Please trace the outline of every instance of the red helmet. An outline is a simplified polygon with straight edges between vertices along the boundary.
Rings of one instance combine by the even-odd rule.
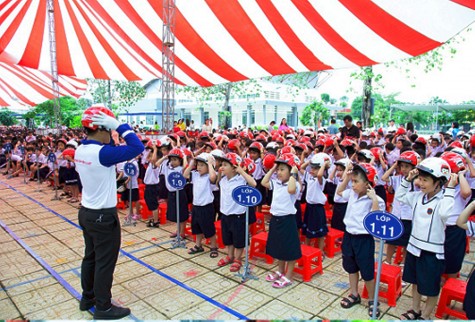
[[[249,146],[249,150],[255,150],[259,152],[259,153],[263,153],[264,151],[264,146],[259,142],[254,142]]]
[[[84,127],[93,130],[97,130],[99,126],[95,125],[92,125],[92,117],[101,113],[99,112],[102,112],[110,116],[115,118],[115,116],[111,110],[106,107],[102,105],[92,105],[92,106],[88,108],[84,111],[82,116],[81,123]]]
[[[395,135],[397,136],[401,135],[405,135],[406,134],[406,130],[404,128],[400,127],[396,130],[396,131]]]
[[[399,162],[403,162],[408,163],[414,166],[417,166],[421,160],[421,159],[420,155],[416,152],[412,151],[406,151],[402,153],[401,153],[398,160],[397,161]]]
[[[330,137],[328,137],[324,139],[325,145],[324,143],[325,147],[333,147],[334,144],[334,140]]]
[[[229,141],[227,147],[228,145],[228,149],[233,150],[237,150],[241,145],[240,141],[237,139],[233,139]]]
[[[255,163],[249,158],[244,158],[241,164],[241,166],[247,173],[251,175],[254,171],[255,171],[256,167]]]
[[[463,148],[463,146],[461,142],[459,141],[456,141],[452,142],[449,146],[449,147],[456,148]]]
[[[354,167],[355,169],[360,168],[363,172],[365,175],[367,179],[371,184],[374,187],[377,180],[377,172],[375,168],[375,167],[368,163],[358,163],[360,164],[355,164]]]
[[[243,131],[239,132],[239,137],[242,138],[248,138],[249,136],[247,132],[246,131]]]
[[[180,140],[179,139],[179,137],[176,133],[172,133],[168,135],[168,137],[176,141]]]
[[[471,136],[470,140],[470,144],[471,148],[475,148],[475,134]]]
[[[344,147],[353,146],[354,142],[351,140],[346,138],[342,140],[340,144],[341,145]]]
[[[209,147],[213,150],[217,149],[217,147],[216,143],[215,143],[211,141],[210,142],[206,142],[204,145]]]
[[[291,154],[295,154],[295,151],[293,147],[289,146],[284,146],[280,151],[280,155],[291,153]]]
[[[297,143],[294,148],[297,150],[298,149],[299,149],[305,152],[307,150],[307,146],[303,143]]]
[[[428,144],[427,143],[426,139],[423,137],[418,137],[415,141],[416,143],[420,143],[424,145]]]
[[[374,147],[370,149],[370,151],[373,155],[375,159],[375,160],[379,160],[379,155],[382,150],[380,147]]]
[[[62,153],[63,157],[68,156],[72,158],[73,160],[75,156],[75,149],[71,148],[64,149]]]
[[[325,141],[322,139],[318,139],[315,144],[315,146],[325,146]]]
[[[301,137],[300,137],[299,141],[303,143],[308,142],[312,141],[311,140],[311,138],[307,136],[303,136]]]
[[[154,139],[150,140],[146,143],[146,147],[149,148],[153,148],[154,145],[158,147],[162,146],[161,145],[161,142],[158,140],[152,140]]]
[[[275,142],[284,144],[285,143],[285,139],[281,136],[279,136],[275,138],[275,141],[273,138],[273,142],[274,140]]]
[[[266,141],[266,139],[264,135],[260,134],[256,136],[255,140],[259,142],[260,141]]]
[[[185,138],[186,136],[185,132],[181,131],[177,131],[179,132],[176,132],[176,135],[181,138]]]
[[[169,157],[167,158],[173,157],[177,157],[181,159],[185,158],[184,157],[184,153],[178,148],[173,148],[169,153],[167,156]]]
[[[269,170],[273,167],[275,163],[276,157],[274,154],[270,154],[270,153],[264,156],[262,163],[263,163],[263,167],[267,170]]]
[[[199,135],[199,137],[200,139],[207,138],[209,139],[209,133],[206,131],[202,131]]]
[[[183,152],[185,156],[190,157],[194,156],[193,155],[192,151],[190,149],[186,148],[181,151]]]
[[[446,161],[449,165],[452,173],[457,173],[466,169],[467,166],[465,161],[462,156],[456,153],[449,151],[443,153],[440,157],[442,159]]]
[[[299,170],[300,166],[300,160],[295,154],[291,153],[285,153],[281,155],[280,156],[276,161],[275,159],[275,163],[280,163],[285,164],[291,167],[296,166]]]
[[[285,145],[288,146],[294,146],[296,145],[296,141],[293,139],[288,139],[287,141],[286,139]]]
[[[307,149],[311,150],[315,149],[314,148],[313,144],[309,141],[306,141],[305,144],[307,147]]]
[[[229,162],[232,166],[236,167],[242,163],[242,158],[237,154],[232,152],[228,152],[223,159],[225,161]]]

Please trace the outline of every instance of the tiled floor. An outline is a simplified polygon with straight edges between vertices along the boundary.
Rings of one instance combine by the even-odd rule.
[[[137,226],[123,227],[122,248],[114,276],[113,299],[118,304],[130,307],[133,314],[131,318],[145,320],[181,319],[208,319],[233,320],[241,318],[258,319],[368,319],[366,301],[348,310],[341,308],[339,301],[348,293],[348,278],[341,265],[341,255],[324,261],[324,274],[314,276],[310,282],[304,283],[298,275],[293,285],[284,289],[274,289],[265,280],[266,275],[276,264],[269,265],[262,261],[252,261],[252,272],[260,279],[250,280],[243,284],[227,267],[217,268],[217,259],[211,259],[208,252],[192,256],[187,254],[185,249],[171,249],[168,236],[175,228],[174,224],[167,224],[158,229],[147,228],[141,221]],[[0,284],[0,319],[92,319],[91,312],[79,312],[77,298],[80,293],[80,268],[83,245],[82,235],[77,223],[77,209],[64,201],[50,200],[55,195],[50,189],[42,187],[43,191],[37,192],[37,184],[24,184],[22,178],[6,179],[0,178]],[[382,300],[382,319],[396,319],[411,306],[410,288],[406,287],[397,307],[392,309]],[[465,278],[474,265],[475,244],[472,240],[471,252],[466,256],[461,278]],[[193,243],[189,240],[187,246],[191,247]]]

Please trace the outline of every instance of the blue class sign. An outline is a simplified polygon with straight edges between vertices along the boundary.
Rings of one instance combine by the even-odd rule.
[[[373,211],[366,215],[363,221],[364,226],[368,233],[377,238],[384,240],[394,240],[399,238],[403,234],[404,230],[403,224],[397,217],[392,214],[385,211]]]
[[[179,172],[173,172],[169,174],[167,179],[169,184],[174,188],[178,190],[179,190],[183,189],[186,183],[186,180],[184,176]]]
[[[251,206],[255,206],[261,203],[262,199],[262,195],[261,195],[260,191],[252,187],[246,185],[242,185],[235,188],[232,192],[232,197],[235,202],[242,206],[251,207]]]
[[[124,172],[127,176],[132,177],[136,175],[137,173],[137,168],[133,163],[129,162],[127,162],[126,164],[125,162],[124,169],[123,167]]]
[[[56,156],[52,151],[50,154],[49,152],[48,158],[49,162],[56,162]]]

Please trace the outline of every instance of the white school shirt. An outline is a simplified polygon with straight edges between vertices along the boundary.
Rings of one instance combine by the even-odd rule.
[[[349,194],[343,194],[340,196],[339,194],[335,193],[334,198],[334,202],[337,203],[347,203],[349,200]],[[343,183],[343,181],[336,177],[334,178],[335,183],[337,186],[335,191],[338,190],[339,186]],[[353,182],[349,181],[344,191],[353,189],[352,188],[352,183]]]
[[[355,235],[368,234],[363,224],[363,220],[368,213],[372,211],[372,201],[366,194],[358,199],[358,194],[351,189],[343,190],[342,198],[348,199],[348,204],[346,212],[343,221],[346,227],[347,232]],[[384,211],[385,207],[385,202],[377,195],[379,209]]]
[[[149,163],[144,176],[144,184],[149,185],[155,185],[159,183],[160,168],[151,163]]]
[[[131,163],[135,166],[137,170],[135,175],[131,177],[129,178],[131,178],[129,182],[126,186],[127,189],[130,189],[130,181],[132,184],[132,189],[138,189],[138,179],[139,173],[138,168],[138,164],[137,160],[134,159],[134,160],[129,163]],[[124,171],[124,177],[127,178],[129,177]],[[124,166],[125,162],[123,165]],[[123,172],[123,167],[122,170]]]
[[[466,179],[469,184],[471,189],[475,189],[475,177],[471,177],[470,172],[471,171],[467,171],[465,174]],[[470,159],[473,165],[475,165],[475,161],[472,159]]]
[[[167,166],[163,168],[165,179],[166,186],[169,192],[176,192],[177,190],[177,189],[172,187],[169,183],[168,180],[168,176],[173,172],[177,172],[182,173],[183,171],[183,167],[181,166],[179,166],[175,168],[173,168],[169,165],[167,165]]]
[[[383,165],[379,164],[374,163],[374,166],[377,172],[377,180],[375,184],[378,185],[385,186],[386,184],[387,183],[383,180],[382,179],[383,174],[384,176],[385,171],[382,166]]]
[[[263,178],[265,175],[265,173],[263,169],[262,160],[263,159],[259,158],[255,161],[254,162],[256,167],[252,175],[255,180],[259,180]]]
[[[296,191],[293,195],[288,193],[288,182],[284,183],[283,184],[280,180],[272,179],[270,181],[270,186],[269,190],[273,190],[273,197],[271,205],[270,212],[273,216],[285,216],[290,214],[294,215],[297,213],[297,209],[295,208],[295,204],[297,197],[300,193],[301,188],[299,182],[296,182]]]
[[[201,175],[194,169],[191,173],[191,179],[193,186],[193,206],[204,206],[209,204],[214,201],[213,188],[208,173]]]
[[[392,205],[392,214],[402,220],[412,220],[413,216],[412,208],[409,205],[402,203],[395,198],[394,199]],[[401,179],[402,181],[403,176],[401,175],[394,175],[396,176],[391,176],[389,179],[388,186],[392,186],[394,190],[395,194],[399,188],[400,190]],[[413,192],[414,191],[418,191],[418,187],[417,189],[413,184],[414,188]]]
[[[463,198],[460,194],[460,185],[457,185],[454,190],[455,190],[454,199],[454,204],[452,208],[451,207],[450,215],[447,220],[446,222],[446,226],[452,226],[456,225],[456,221],[459,216],[464,209],[468,202],[471,198],[471,194],[468,198]]]
[[[219,183],[220,191],[220,210],[222,214],[227,216],[230,215],[235,215],[242,214],[246,212],[246,207],[240,205],[235,202],[232,197],[232,191],[237,187],[243,185],[247,185],[246,181],[241,175],[237,174],[229,180],[226,175],[222,177]]]
[[[307,203],[312,204],[318,204],[325,205],[327,198],[323,191],[326,183],[326,179],[322,177],[322,184],[320,184],[317,177],[314,177],[308,173],[305,173],[304,178],[305,183],[306,181],[307,190],[306,199]]]
[[[421,255],[421,250],[425,250],[436,254],[436,258],[444,259],[445,225],[450,214],[450,210],[454,204],[454,195],[455,191],[452,187],[441,191],[429,200],[427,200],[427,196],[422,191],[414,192],[409,192],[410,184],[407,180],[402,179],[400,187],[396,193],[395,198],[401,202],[407,204],[411,207],[413,213],[413,217],[411,234],[407,248],[410,253],[417,257]]]

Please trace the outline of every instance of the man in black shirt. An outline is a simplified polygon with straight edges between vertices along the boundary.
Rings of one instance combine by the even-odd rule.
[[[360,129],[356,126],[352,124],[352,118],[350,115],[346,115],[343,119],[344,125],[341,129],[341,139],[343,139],[346,137],[351,137],[354,139],[359,139],[360,137]]]

